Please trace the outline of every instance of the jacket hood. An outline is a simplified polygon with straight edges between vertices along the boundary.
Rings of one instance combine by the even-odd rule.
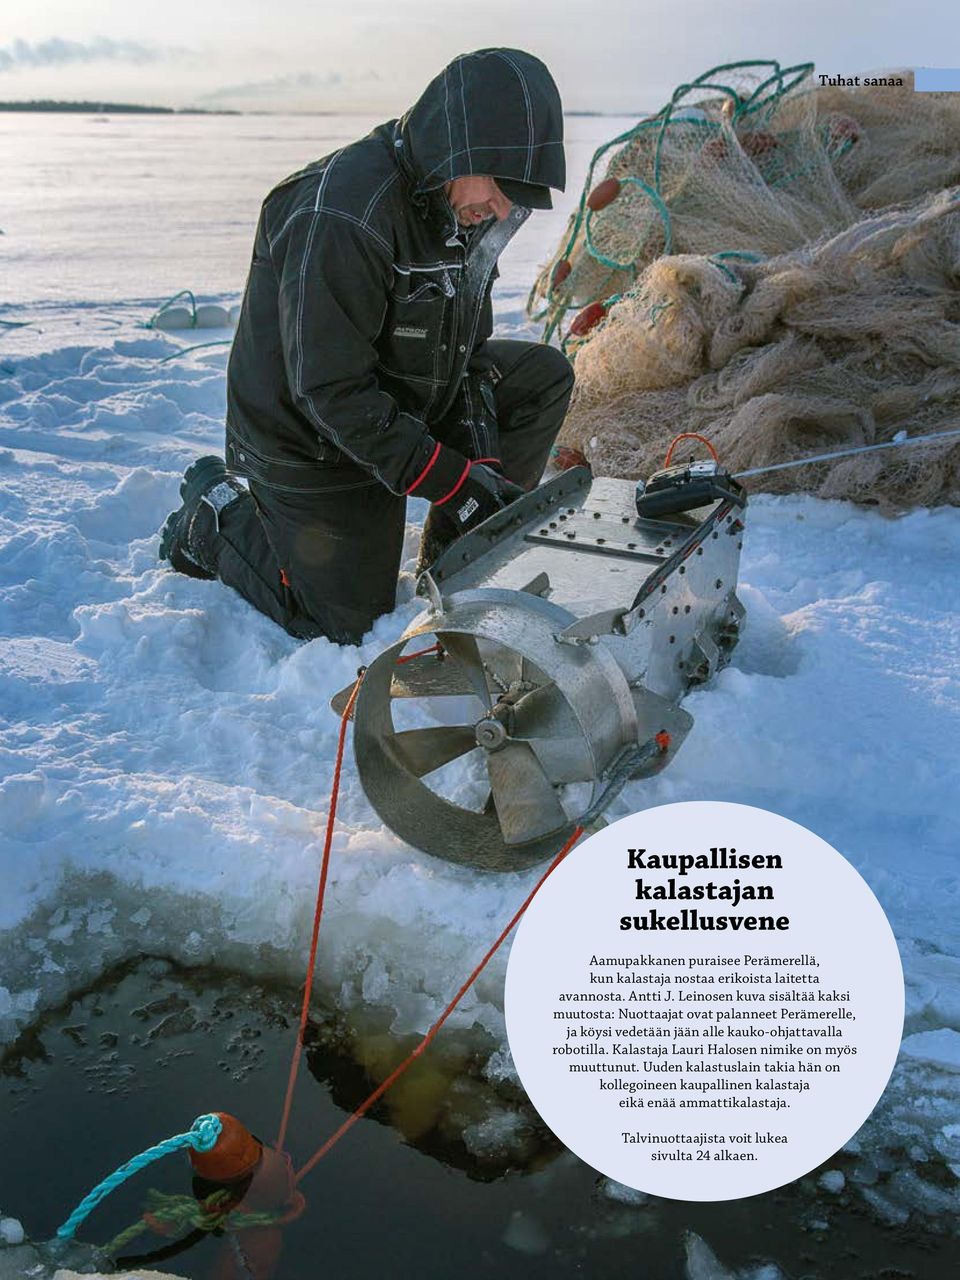
[[[398,121],[398,143],[404,164],[412,175],[416,194],[429,192],[456,178],[473,174],[491,176],[563,190],[565,183],[562,109],[559,93],[550,72],[539,59],[518,49],[493,48],[462,55],[449,64],[429,85],[415,105]]]

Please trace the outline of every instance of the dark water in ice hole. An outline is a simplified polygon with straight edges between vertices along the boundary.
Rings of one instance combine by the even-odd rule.
[[[794,1280],[956,1279],[957,1241],[923,1229],[883,1227],[868,1217],[851,1198],[817,1192],[814,1175],[767,1195],[712,1206],[649,1198],[639,1205],[618,1204],[600,1192],[600,1175],[567,1152],[548,1134],[523,1099],[472,1079],[468,1060],[450,1053],[450,1039],[412,1068],[395,1100],[361,1121],[303,1182],[308,1211],[286,1229],[277,1280],[322,1276],[342,1280],[400,1277],[531,1280],[592,1276],[637,1280],[681,1280],[685,1276],[683,1236],[688,1229],[702,1236],[730,1270],[773,1260]],[[41,1021],[0,1059],[0,1208],[21,1218],[33,1239],[48,1239],[78,1201],[102,1176],[137,1152],[186,1127],[207,1110],[230,1110],[264,1138],[274,1138],[297,1017],[295,992],[269,991],[247,979],[148,961],[116,972]],[[372,1064],[397,1051],[381,1033],[353,1034],[348,1054],[329,1025],[316,1034],[302,1065],[288,1146],[299,1166],[371,1089],[371,1078],[356,1059]],[[190,1175],[185,1156],[171,1156],[104,1201],[80,1231],[80,1239],[102,1244],[140,1217],[146,1188],[189,1194]],[[522,1138],[509,1155],[472,1156],[458,1135],[464,1125],[502,1107],[523,1113]],[[212,1276],[223,1241],[210,1237],[155,1266],[201,1280]],[[169,1243],[148,1233],[127,1249],[141,1255]]]

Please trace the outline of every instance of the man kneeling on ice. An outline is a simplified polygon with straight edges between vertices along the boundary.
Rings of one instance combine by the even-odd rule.
[[[226,459],[204,457],[187,469],[181,488],[183,505],[165,521],[159,554],[177,570],[199,577],[220,578],[295,636],[357,643],[378,616],[394,608],[408,494],[431,500],[420,549],[420,569],[428,566],[448,543],[538,483],[566,410],[574,378],[561,351],[535,342],[493,339],[490,293],[499,254],[533,209],[551,208],[550,188],[563,189],[565,178],[561,104],[553,78],[539,59],[516,49],[486,49],[455,59],[406,114],[280,183],[263,202],[242,309],[228,365]]]

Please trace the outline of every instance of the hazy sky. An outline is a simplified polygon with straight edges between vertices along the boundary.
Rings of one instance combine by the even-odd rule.
[[[956,0],[672,0],[340,0],[32,0],[25,4],[4,0],[0,9],[0,100],[45,97],[148,102],[173,106],[201,105],[273,110],[359,110],[398,114],[414,100],[431,76],[457,53],[492,45],[520,46],[538,54],[555,73],[567,109],[633,112],[660,105],[676,85],[717,63],[737,59],[777,58],[782,64],[815,60],[818,72],[849,75],[871,69],[919,65],[958,66]]]

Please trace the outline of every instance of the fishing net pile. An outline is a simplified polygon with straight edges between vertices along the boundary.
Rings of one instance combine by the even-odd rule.
[[[914,93],[910,74],[888,77],[904,83],[847,89],[814,87],[809,63],[797,69],[755,63],[715,69],[676,91],[668,107],[596,152],[579,205],[554,258],[541,272],[530,301],[548,336],[558,331],[577,368],[577,390],[559,443],[583,455],[600,475],[645,476],[662,464],[665,446],[678,431],[700,432],[713,442],[725,464],[737,470],[960,426],[960,96]],[[750,486],[779,491],[799,489],[894,508],[960,501],[960,438],[896,448],[758,477]]]

